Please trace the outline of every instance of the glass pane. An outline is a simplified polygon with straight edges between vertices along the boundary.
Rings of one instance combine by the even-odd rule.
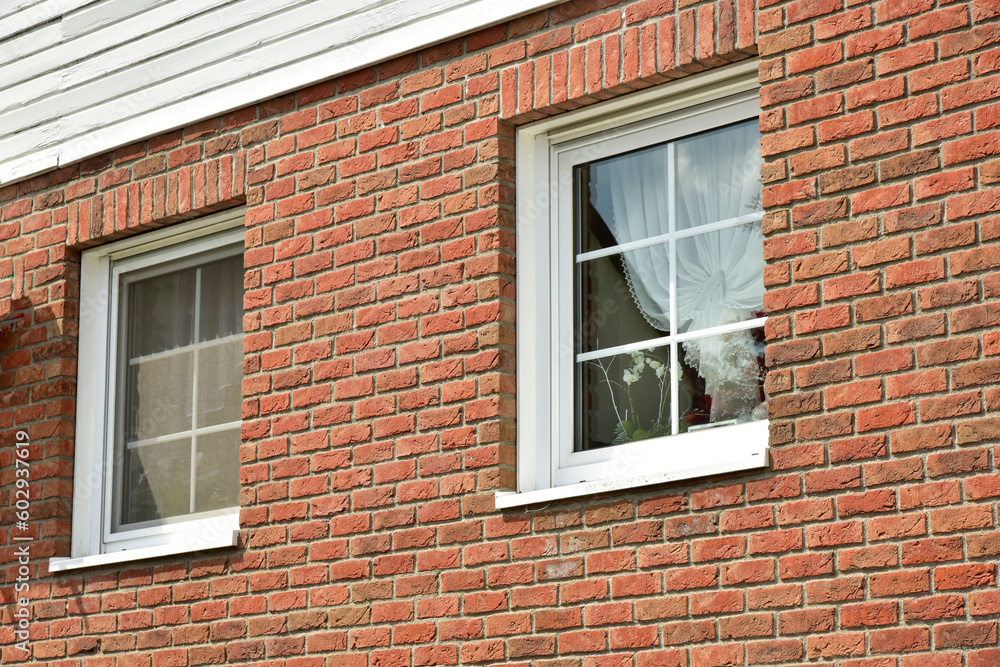
[[[120,525],[162,519],[190,513],[190,458],[191,444],[189,438],[174,441],[144,445],[126,450],[122,464],[123,481],[120,502]]]
[[[166,519],[202,511],[238,505],[238,468],[239,428],[209,435],[192,430],[240,420],[242,368],[242,312],[243,274],[241,254],[146,279],[123,283],[119,356],[120,372],[116,453],[115,526],[139,522],[163,523]],[[197,442],[196,458],[192,460],[192,448]],[[232,336],[235,340],[218,342]]]
[[[576,373],[577,388],[576,403],[578,407],[576,452],[671,434],[669,347],[655,348],[577,364]]]
[[[756,217],[761,213],[760,138],[757,122],[753,119],[574,167],[576,351],[586,353],[626,344],[644,345],[667,336],[745,322],[763,316],[763,238],[759,219],[735,226],[731,221],[744,216]],[[763,330],[756,329],[676,343],[680,392],[672,395],[667,355],[671,345],[659,342],[660,348],[580,363],[576,365],[577,451],[671,434],[670,404],[678,406],[681,432],[709,425],[763,418]],[[729,227],[704,232],[704,226],[728,221]]]
[[[587,352],[625,344],[656,339],[667,334],[669,327],[669,271],[667,257],[669,245],[662,244],[634,251],[588,260],[577,265],[578,323],[576,348],[578,352]]]
[[[213,344],[198,350],[198,405],[197,428],[240,420],[241,410],[242,350],[242,340],[237,339],[222,343]]]
[[[677,185],[677,229],[681,230],[762,211],[760,168],[762,164],[758,121],[754,119],[680,139],[675,142]]]
[[[765,373],[763,327],[685,341],[678,344],[681,377],[679,401],[681,432],[722,425],[752,421],[767,418],[764,402],[763,381]]]
[[[128,294],[127,356],[134,358],[191,344],[193,340],[196,269],[186,269],[125,284]]]
[[[577,209],[581,216],[578,252],[587,252],[669,233],[670,200],[668,187],[670,151],[667,143],[576,167]]]
[[[201,283],[200,326],[199,341],[205,341],[242,332],[243,296],[243,262],[241,254],[206,264],[202,269]]]
[[[140,440],[185,431],[191,429],[191,390],[193,383],[193,351],[184,351],[129,362],[126,375],[125,426],[126,441]]]
[[[756,222],[679,239],[676,241],[677,255],[677,320],[679,333],[744,321],[762,316],[764,287],[763,280],[763,239],[760,223]]]
[[[200,512],[239,506],[239,461],[240,429],[234,429],[203,435],[197,438],[195,469],[195,511]]]

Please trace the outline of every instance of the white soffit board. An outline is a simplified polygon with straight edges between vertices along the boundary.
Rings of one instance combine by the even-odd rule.
[[[13,182],[283,94],[556,4],[555,0],[0,0],[0,184]]]

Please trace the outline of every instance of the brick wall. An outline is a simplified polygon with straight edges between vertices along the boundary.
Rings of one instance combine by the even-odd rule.
[[[781,467],[799,468],[787,482],[790,501],[775,508],[778,526],[805,523],[805,553],[778,557],[778,571],[795,561],[798,574],[838,573],[837,580],[807,582],[804,615],[817,635],[806,639],[807,657],[845,660],[842,665],[1000,665],[996,643],[1000,593],[996,589],[1000,534],[996,531],[997,449],[1000,367],[996,339],[1000,222],[1000,159],[1000,104],[989,102],[1000,95],[1000,5],[994,2],[942,3],[909,0],[839,8],[840,2],[798,2],[758,13],[765,189],[769,344],[769,411]],[[915,656],[848,661],[848,656],[908,654]]]
[[[992,2],[804,0],[785,2],[647,0],[635,3],[571,3],[0,189],[0,314],[24,318],[0,331],[0,428],[29,430],[32,443],[32,656],[11,648],[15,566],[11,510],[1,512],[0,561],[5,562],[0,643],[4,662],[122,667],[261,662],[291,667],[479,663],[653,667],[815,663],[859,667],[984,667],[1000,664],[996,444],[1000,438],[998,316],[1000,211],[1000,131],[1000,9]],[[772,469],[497,513],[491,494],[514,486],[514,126],[749,57],[760,52],[765,197]],[[47,576],[45,558],[69,553],[80,249],[245,202],[247,210],[241,541],[234,549]],[[0,443],[0,506],[12,505],[14,437]]]

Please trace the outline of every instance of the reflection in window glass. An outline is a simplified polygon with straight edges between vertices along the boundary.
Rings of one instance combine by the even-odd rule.
[[[241,394],[243,269],[241,254],[217,252],[195,265],[146,277],[125,275],[120,282],[120,365],[115,460],[113,531],[160,524],[171,518],[237,506]]]
[[[154,443],[128,449],[125,455],[123,485],[122,524],[143,522],[152,519],[188,514],[190,491],[190,444],[186,439]]]
[[[763,386],[763,250],[759,134],[756,121],[747,121],[574,167],[576,234],[575,276],[577,451],[765,418]]]

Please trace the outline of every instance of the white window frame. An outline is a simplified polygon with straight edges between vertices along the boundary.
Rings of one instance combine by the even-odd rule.
[[[81,257],[80,323],[71,554],[69,558],[52,557],[49,561],[49,571],[61,571],[223,547],[236,546],[239,534],[239,506],[202,514],[197,518],[115,533],[111,532],[112,467],[115,397],[115,354],[118,325],[117,307],[119,275],[168,262],[182,262],[184,257],[233,244],[244,244],[244,209],[238,208],[84,251]]]
[[[574,305],[573,260],[574,238],[570,173],[573,166],[759,115],[757,61],[749,61],[519,128],[516,141],[517,193],[517,492],[498,492],[495,499],[498,510],[640,486],[768,466],[768,422],[764,420],[696,431],[574,453],[573,364]],[[746,328],[746,323],[718,329]]]

